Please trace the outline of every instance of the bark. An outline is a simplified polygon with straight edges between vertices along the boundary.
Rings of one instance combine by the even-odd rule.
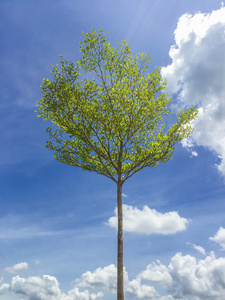
[[[118,181],[117,186],[117,198],[118,218],[118,239],[117,266],[117,300],[124,300],[124,296],[123,277],[123,224],[122,205],[122,183],[119,179]]]

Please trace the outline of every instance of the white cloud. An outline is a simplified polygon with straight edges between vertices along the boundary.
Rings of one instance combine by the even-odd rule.
[[[16,294],[22,295],[22,299],[27,300],[34,300],[32,299],[39,300],[93,300],[102,299],[104,293],[100,292],[96,293],[91,293],[87,290],[81,291],[76,287],[72,289],[66,294],[62,293],[59,287],[59,283],[55,277],[47,275],[44,275],[42,278],[33,276],[26,278],[22,278],[18,276],[12,278],[11,285],[5,286],[5,293],[8,290]],[[2,286],[4,289],[4,284]],[[1,285],[0,290],[1,291]]]
[[[132,280],[129,280],[128,274],[124,268],[124,286],[125,296],[130,299],[140,299],[149,300],[153,299],[164,300],[172,300],[179,299],[186,300],[190,299],[203,300],[223,300],[225,292],[225,257],[216,258],[214,252],[211,252],[209,256],[202,260],[197,260],[194,256],[178,253],[172,257],[170,262],[167,267],[158,260],[150,264]],[[0,279],[0,295],[8,294],[9,291],[16,295],[20,295],[22,300],[92,300],[103,299],[104,296],[103,291],[110,292],[115,294],[116,290],[116,266],[112,264],[103,268],[98,268],[92,272],[85,272],[80,278],[75,280],[75,287],[65,294],[60,290],[58,281],[55,277],[47,275],[40,277],[32,277],[22,278],[18,276],[13,277],[10,284],[6,283],[2,283],[4,278]],[[217,241],[221,244],[224,240],[224,232],[221,227],[213,239]],[[203,247],[192,245],[199,251]],[[94,289],[95,293],[89,291]]]
[[[157,292],[153,286],[145,285],[147,284],[142,284],[140,279],[134,279],[128,283],[125,289],[126,296],[129,296],[126,298],[139,299],[150,299],[155,300],[153,299],[164,300],[173,300],[174,298],[170,295],[166,296],[162,296]]]
[[[34,277],[22,278],[18,276],[12,278],[11,287],[11,292],[12,290],[15,294],[19,294],[26,298],[27,299],[39,299],[37,300],[57,299],[60,295],[60,291],[58,282],[56,278],[48,275],[44,275],[42,278],[38,277]]]
[[[1,282],[2,282],[4,278],[2,278],[4,277],[0,278],[0,295],[8,292],[9,291],[10,285],[8,284],[1,284]]]
[[[168,266],[164,265],[158,260],[150,264],[139,274],[133,280],[129,280],[127,272],[125,270],[125,295],[130,299],[150,299],[169,300],[180,299],[185,300],[189,299],[204,300],[223,300],[223,296],[225,293],[225,258],[216,258],[213,252],[203,260],[197,260],[194,256],[177,253],[171,260]],[[113,264],[104,268],[99,268],[92,272],[87,272],[82,275],[80,279],[76,280],[76,285],[80,287],[91,288],[96,288],[107,289],[115,292],[116,284],[116,268]],[[164,296],[159,294],[163,291]],[[155,288],[159,287],[160,292]],[[199,245],[195,247],[199,250]],[[149,285],[145,283],[149,281]]]
[[[29,267],[27,263],[26,262],[22,262],[20,263],[13,265],[15,266],[5,268],[5,271],[10,272],[8,273],[14,274],[19,273],[28,269]]]
[[[204,255],[206,255],[206,253],[205,249],[201,246],[194,244],[193,244],[189,242],[187,242],[187,245],[189,245],[194,249],[198,251],[200,253]]]
[[[205,249],[201,246],[199,246],[194,244],[192,245],[194,249],[201,253],[201,254],[206,255]]]
[[[100,288],[106,288],[113,291],[116,291],[117,283],[117,270],[116,265],[112,264],[108,266],[103,268],[98,268],[93,272],[88,271],[81,276],[81,278],[76,280],[74,284],[78,287],[87,288],[97,287],[96,286]],[[125,271],[125,282],[127,279],[127,274]]]
[[[167,80],[169,93],[178,93],[180,100],[186,105],[193,104],[199,106],[199,115],[193,123],[195,130],[192,136],[192,141],[198,145],[206,147],[215,152],[221,159],[221,163],[217,166],[220,172],[225,176],[225,135],[224,131],[225,125],[225,53],[225,6],[209,14],[198,13],[192,16],[187,14],[183,15],[179,20],[175,32],[175,45],[171,47],[169,54],[172,60],[171,64],[162,69],[162,74]]]
[[[180,253],[176,254],[171,260],[171,262],[168,267],[171,275],[173,279],[173,284],[172,289],[174,293],[180,294],[183,296],[194,295],[195,297],[199,297],[199,299],[218,299],[222,300],[222,298],[225,292],[225,258],[216,259],[213,252],[203,260],[196,261],[196,258],[189,255],[182,256]],[[180,290],[177,292],[177,288]]]
[[[214,241],[219,244],[222,248],[224,251],[225,249],[225,228],[221,227],[220,228],[214,237],[210,237],[210,240]]]
[[[187,219],[180,217],[177,212],[172,212],[162,213],[158,212],[154,209],[150,209],[148,206],[144,206],[142,211],[138,209],[138,208],[126,205],[123,205],[123,215],[124,231],[138,233],[143,234],[147,234],[147,235],[155,233],[160,234],[174,234],[180,231],[185,230],[188,222]],[[107,224],[113,228],[117,228],[117,209],[114,210],[115,215],[109,219]]]
[[[103,268],[100,267],[95,270],[92,272],[88,271],[82,274],[81,278],[75,280],[75,285],[76,287],[85,288],[94,288],[105,289],[109,290],[113,293],[116,293],[117,283],[117,270],[116,265],[112,264]],[[124,283],[127,284],[128,280],[128,275],[124,268]]]
[[[214,300],[222,300],[225,293],[225,258],[216,259],[216,258],[213,252],[203,260],[198,261],[195,257],[188,255],[183,256],[181,253],[177,253],[171,260],[170,264],[167,267],[159,262],[148,265],[146,269],[138,275],[139,280],[148,280],[152,283],[156,283],[160,284],[176,299],[189,299],[190,295],[194,299],[203,300],[207,299]]]
[[[139,281],[140,279],[147,280],[151,280],[149,281],[163,283],[163,285],[170,286],[172,285],[173,280],[169,272],[169,268],[164,265],[163,266],[159,260],[156,260],[158,261],[152,263],[147,266],[146,270],[145,270],[138,275]]]
[[[103,268],[98,268],[92,272],[89,271],[83,274],[80,279],[75,280],[75,284],[77,287],[88,288],[96,288],[105,290],[109,290],[113,293],[116,294],[117,278],[117,267],[113,264]],[[124,289],[125,293],[128,298],[137,299],[152,299],[167,300],[174,299],[170,296],[166,297],[160,296],[160,294],[156,291],[154,287],[142,284],[139,278],[129,281],[128,274],[124,267]]]
[[[0,295],[8,292],[10,287],[10,285],[8,284],[3,284],[1,285],[0,286]]]
[[[105,295],[101,292],[96,293],[98,294],[91,293],[87,290],[80,292],[78,288],[75,288],[69,291],[67,296],[62,296],[64,297],[59,299],[62,300],[92,300],[103,299],[101,298]]]
[[[195,151],[193,151],[191,152],[192,156],[198,156],[198,153]]]

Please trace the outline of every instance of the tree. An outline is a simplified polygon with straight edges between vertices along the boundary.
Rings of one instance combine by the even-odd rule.
[[[161,163],[167,162],[171,157],[176,143],[189,136],[193,132],[190,123],[197,115],[197,111],[192,107],[187,110],[181,109],[174,118],[168,108],[171,99],[164,92],[167,83],[161,78],[160,68],[156,68],[149,74],[150,58],[144,52],[134,57],[126,42],[122,41],[116,49],[112,47],[107,37],[102,30],[96,30],[92,28],[91,32],[83,35],[83,40],[80,47],[82,58],[75,64],[62,59],[60,64],[52,67],[53,80],[43,79],[42,91],[44,96],[38,103],[38,115],[44,119],[52,122],[55,126],[46,128],[50,138],[45,147],[54,152],[54,156],[58,161],[106,176],[115,182],[117,186],[118,232],[117,283],[117,300],[124,300],[123,281],[123,228],[122,205],[122,186],[126,180],[146,167],[153,167]]]

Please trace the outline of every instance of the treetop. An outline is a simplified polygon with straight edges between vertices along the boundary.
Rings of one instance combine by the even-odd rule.
[[[44,78],[41,86],[43,97],[38,103],[37,114],[45,120],[51,121],[55,125],[47,128],[50,138],[46,145],[48,149],[53,151],[56,159],[62,162],[104,175],[118,183],[118,179],[123,182],[145,167],[153,167],[161,162],[167,162],[171,157],[176,143],[189,136],[192,132],[191,121],[197,116],[197,111],[192,107],[187,110],[181,109],[176,116],[177,120],[173,123],[174,117],[169,109],[169,103],[173,100],[165,93],[166,83],[162,78],[158,67],[149,73],[150,59],[144,52],[134,56],[125,40],[118,44],[118,48],[113,48],[103,30],[96,30],[92,29],[90,33],[83,34],[83,41],[79,44],[82,57],[77,63],[68,62],[61,57],[60,65],[53,65],[52,80]]]

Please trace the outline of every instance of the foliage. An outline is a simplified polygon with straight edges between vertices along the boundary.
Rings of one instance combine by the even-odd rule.
[[[56,125],[47,129],[51,140],[47,142],[47,148],[53,151],[56,159],[62,162],[104,175],[117,182],[117,176],[124,182],[134,174],[146,167],[153,167],[159,163],[168,161],[171,157],[176,143],[189,136],[193,132],[189,122],[198,114],[192,106],[188,111],[181,109],[177,114],[175,122],[171,124],[170,120],[174,118],[169,110],[169,105],[172,100],[164,92],[166,88],[166,82],[161,79],[160,68],[156,68],[149,74],[150,58],[144,53],[134,56],[125,41],[119,43],[118,48],[113,48],[102,30],[96,31],[92,29],[91,33],[83,34],[84,39],[81,46],[82,59],[75,64],[62,59],[60,64],[52,67],[53,80],[43,79],[42,91],[44,96],[38,103],[38,115]]]

